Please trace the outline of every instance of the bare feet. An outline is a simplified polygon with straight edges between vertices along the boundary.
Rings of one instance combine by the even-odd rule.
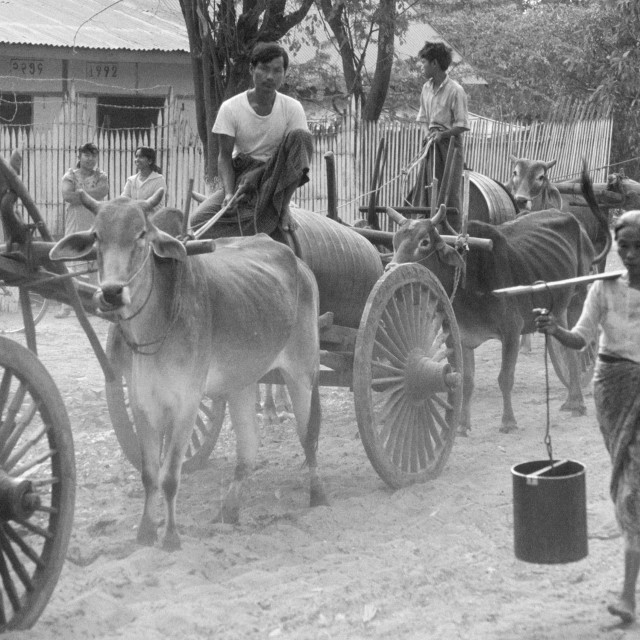
[[[621,599],[614,604],[610,604],[607,608],[610,614],[621,617],[622,623],[629,624],[635,621],[635,606]]]

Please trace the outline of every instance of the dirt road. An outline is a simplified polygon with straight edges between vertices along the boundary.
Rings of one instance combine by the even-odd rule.
[[[39,328],[40,354],[64,395],[74,431],[78,476],[76,515],[67,561],[54,595],[34,630],[4,636],[13,640],[116,638],[155,640],[285,638],[289,639],[586,640],[640,637],[638,626],[620,628],[604,607],[620,585],[623,551],[608,495],[609,464],[594,417],[593,399],[587,396],[588,416],[573,418],[558,411],[565,391],[551,371],[552,442],[556,455],[581,461],[587,468],[589,557],[573,564],[546,566],[516,561],[513,550],[511,466],[527,460],[544,459],[545,400],[543,338],[535,336],[532,355],[520,359],[513,399],[521,430],[511,434],[499,434],[501,403],[497,382],[500,345],[493,341],[477,350],[477,381],[473,428],[468,438],[458,438],[442,475],[431,483],[391,492],[370,466],[358,436],[350,392],[326,388],[321,391],[324,416],[319,456],[331,506],[309,510],[302,455],[291,420],[263,429],[258,468],[248,483],[239,526],[212,524],[224,485],[234,472],[233,437],[225,430],[207,468],[184,477],[178,504],[183,550],[173,553],[137,546],[134,538],[144,495],[139,477],[121,454],[108,419],[101,371],[75,319],[56,320],[50,314]],[[106,323],[95,321],[99,334],[106,335]]]

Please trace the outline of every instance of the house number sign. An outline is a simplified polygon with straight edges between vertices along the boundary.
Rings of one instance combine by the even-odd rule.
[[[10,61],[10,69],[12,73],[27,77],[34,77],[42,75],[44,67],[44,60],[32,59],[12,58]]]
[[[118,63],[110,63],[88,62],[86,65],[86,78],[118,78]]]

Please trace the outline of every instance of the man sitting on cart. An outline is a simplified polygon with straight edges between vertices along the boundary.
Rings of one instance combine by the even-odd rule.
[[[271,234],[279,228],[285,231],[293,230],[296,225],[290,213],[289,204],[295,189],[309,181],[308,174],[313,148],[313,142],[302,105],[296,100],[279,92],[285,78],[289,60],[286,50],[274,42],[261,42],[254,47],[249,63],[254,87],[225,101],[220,106],[213,128],[219,143],[218,172],[223,186],[201,203],[191,217],[191,227],[195,232],[232,199],[237,192],[245,194],[240,202],[223,215],[202,237],[219,237],[245,235],[261,232]]]
[[[452,61],[452,50],[441,42],[433,43],[427,41],[419,53],[427,80],[422,89],[417,121],[424,123],[425,136],[425,145],[429,145],[428,152],[421,165],[415,185],[406,198],[411,206],[422,207],[430,206],[426,190],[435,175],[438,180],[438,187],[443,196],[438,197],[438,204],[445,202],[446,206],[457,208],[460,212],[462,176],[464,164],[462,134],[469,129],[467,103],[467,96],[461,85],[448,76],[447,71]],[[448,184],[443,183],[444,168],[450,145],[454,145],[454,155],[449,173]],[[455,222],[450,220],[451,225],[457,228]],[[444,193],[449,194],[445,201]]]

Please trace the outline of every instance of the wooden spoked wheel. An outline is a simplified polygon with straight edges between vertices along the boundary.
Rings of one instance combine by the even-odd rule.
[[[554,370],[560,381],[565,387],[569,388],[569,358],[577,357],[580,387],[585,388],[589,385],[592,379],[597,358],[598,346],[598,337],[594,340],[582,351],[569,350],[557,340],[550,338],[547,342],[549,354]],[[570,303],[567,313],[567,318],[569,329],[574,326],[580,316],[585,298],[584,292],[576,292]]]
[[[435,477],[440,473],[450,453],[460,419],[462,402],[462,353],[458,327],[449,299],[437,278],[420,264],[405,264],[385,273],[375,285],[365,306],[356,340],[353,373],[354,401],[358,426],[365,449],[373,466],[382,479],[394,489]]]
[[[75,496],[75,464],[73,442],[68,416],[60,394],[53,380],[35,354],[10,339],[0,337],[0,631],[28,628],[34,624],[44,609],[56,585],[65,559],[72,527]]]
[[[131,367],[131,352],[119,333],[116,326],[112,325],[109,329],[106,348],[106,353],[116,374],[115,381],[106,381],[106,395],[107,405],[114,432],[126,458],[137,470],[141,470],[141,452],[133,418],[129,405],[126,381],[127,374]],[[182,467],[185,472],[191,472],[203,467],[216,445],[225,416],[226,402],[221,399],[214,399],[203,396]]]
[[[24,324],[19,296],[19,287],[9,286],[0,280],[0,334],[9,334],[24,332]],[[30,291],[28,293],[34,324],[39,323],[45,315],[49,306],[49,300],[36,292]]]

